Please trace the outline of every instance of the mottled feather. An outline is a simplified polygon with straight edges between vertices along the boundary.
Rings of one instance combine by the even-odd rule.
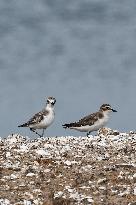
[[[77,122],[66,124],[63,125],[64,128],[75,127],[79,127],[89,125],[90,126],[94,124],[98,119],[98,118],[102,118],[103,117],[103,113],[97,112],[95,113],[93,113],[81,119]]]
[[[28,127],[30,125],[37,124],[41,122],[44,118],[44,116],[48,115],[49,112],[47,110],[43,109],[43,110],[37,113],[31,118],[30,119],[29,121],[19,126],[20,127]]]

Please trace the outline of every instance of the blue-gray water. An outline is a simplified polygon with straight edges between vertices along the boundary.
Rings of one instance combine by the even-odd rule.
[[[114,113],[108,125],[109,127],[123,131],[136,130],[136,35],[136,0],[130,0],[68,0],[0,0],[0,120],[0,136],[6,136],[12,133],[19,133],[34,137],[36,136],[27,129],[20,128],[16,127],[27,120],[36,112],[43,108],[47,96],[53,96],[57,98],[56,108],[56,118],[54,123],[46,132],[46,136],[61,135],[78,135],[82,134],[75,131],[65,130],[60,126],[64,123],[75,120],[97,110],[102,103],[110,103],[112,107],[118,110],[118,113]]]

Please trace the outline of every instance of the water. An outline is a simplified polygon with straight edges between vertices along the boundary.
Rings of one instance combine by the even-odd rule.
[[[16,127],[27,120],[36,112],[41,110],[45,103],[46,97],[53,96],[57,98],[56,108],[56,118],[54,123],[46,132],[46,136],[63,135],[84,135],[75,131],[65,130],[60,126],[64,123],[77,120],[86,115],[97,110],[102,103],[110,103],[114,109],[118,109],[118,113],[113,113],[113,116],[108,125],[109,127],[123,131],[135,130],[136,109],[135,111],[136,99],[135,89],[136,84],[136,1],[132,0],[77,0],[73,1],[61,0],[19,0],[0,0],[0,114],[1,118],[0,127],[0,136],[6,136],[12,133],[19,133],[33,137],[36,136],[27,129],[20,128]]]

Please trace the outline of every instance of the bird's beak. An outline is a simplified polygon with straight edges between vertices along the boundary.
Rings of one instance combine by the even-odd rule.
[[[55,98],[54,102],[50,103],[53,105],[56,103],[56,99]]]
[[[114,112],[118,112],[116,110],[112,109],[110,109]]]

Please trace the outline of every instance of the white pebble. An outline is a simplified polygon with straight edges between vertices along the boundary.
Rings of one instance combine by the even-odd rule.
[[[29,173],[25,176],[29,177],[27,176],[31,177],[35,175],[34,173]]]

